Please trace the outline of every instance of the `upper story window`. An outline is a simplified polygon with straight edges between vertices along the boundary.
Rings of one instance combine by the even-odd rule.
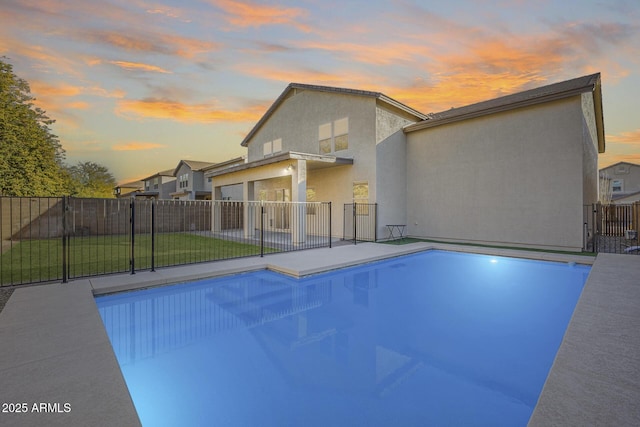
[[[155,178],[153,182],[153,188],[157,190],[159,186],[159,178]]]
[[[333,122],[320,125],[319,128],[319,154],[327,154],[348,149],[348,134],[349,122],[348,118],[343,118]]]
[[[187,173],[180,175],[178,179],[179,188],[187,188],[189,184],[189,174]]]
[[[263,156],[266,157],[278,153],[282,151],[282,140],[283,139],[280,138],[264,143],[263,148]]]
[[[612,180],[611,182],[612,188],[612,192],[622,192],[623,190],[623,180],[616,179],[618,180]]]

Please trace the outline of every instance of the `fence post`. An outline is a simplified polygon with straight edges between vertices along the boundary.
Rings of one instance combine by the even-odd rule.
[[[261,214],[260,215],[260,257],[263,257],[264,253],[264,217],[265,213],[264,208],[264,201],[261,201],[260,210]]]
[[[155,205],[155,201],[153,198],[151,201],[151,271],[154,272],[155,270],[155,224],[156,214]]]
[[[354,245],[358,244],[357,243],[357,225],[356,227],[357,220],[357,203],[354,202],[353,205],[353,227]]]
[[[130,234],[130,239],[131,243],[130,248],[130,270],[131,274],[135,274],[135,199],[131,197],[130,204],[130,227],[131,225]]]
[[[374,216],[375,214],[374,223],[374,242],[377,242],[377,227],[378,209],[378,205],[376,202],[374,205]]]
[[[592,219],[593,223],[592,227],[593,239],[592,248],[593,252],[598,253],[598,243],[600,232],[600,227],[598,223],[598,210],[599,204],[592,204]]]
[[[62,199],[62,283],[68,283],[68,277],[67,273],[68,269],[67,248],[68,244],[67,221],[67,196],[63,196]]]
[[[328,204],[329,211],[328,226],[329,247],[330,248],[332,248],[332,216],[331,218],[332,212],[332,203],[331,200]]]

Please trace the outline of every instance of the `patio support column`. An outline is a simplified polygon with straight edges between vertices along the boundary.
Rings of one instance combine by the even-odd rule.
[[[292,207],[291,217],[292,239],[292,244],[303,244],[306,240],[306,198],[307,164],[306,160],[297,160],[294,164],[291,177],[292,201],[300,203],[294,203]]]
[[[256,217],[255,203],[253,203],[254,197],[254,181],[243,181],[243,212],[244,234],[244,238],[253,238],[255,233]]]
[[[221,228],[222,218],[222,194],[221,187],[215,187],[214,185],[212,192],[213,199],[212,202],[212,232],[220,232],[222,227]]]

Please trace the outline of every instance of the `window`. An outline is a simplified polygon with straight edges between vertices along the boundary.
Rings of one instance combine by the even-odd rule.
[[[189,174],[187,173],[180,175],[178,180],[179,186],[179,188],[183,189],[188,187],[188,182]]]
[[[281,151],[282,151],[282,139],[280,138],[273,141],[273,153],[277,153]]]
[[[331,144],[332,128],[332,123],[328,123],[319,126],[319,154],[329,154],[332,150]]]
[[[343,118],[334,122],[334,151],[339,151],[348,149],[348,118]]]
[[[263,153],[264,157],[268,156],[272,154],[272,142],[270,141],[263,144]]]
[[[159,178],[155,178],[153,182],[154,186],[154,189],[157,190],[159,186],[158,182]]]
[[[263,157],[267,157],[271,155],[282,151],[282,140],[281,138],[271,141],[265,142],[263,146]]]
[[[357,215],[368,215],[369,211],[369,190],[367,181],[362,181],[360,182],[353,182],[353,199],[354,203],[363,206],[357,206]]]
[[[622,192],[623,190],[623,180],[612,180],[612,192]]]
[[[349,123],[348,118],[343,118],[330,123],[323,124],[319,126],[319,154],[327,154],[348,149],[348,131]]]

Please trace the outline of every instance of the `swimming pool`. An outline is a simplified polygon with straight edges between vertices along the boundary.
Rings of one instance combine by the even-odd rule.
[[[264,271],[95,298],[96,302],[143,425],[208,425],[247,426],[316,425],[320,426],[387,425],[527,425],[590,269],[586,266],[437,251],[430,251],[298,279]]]

